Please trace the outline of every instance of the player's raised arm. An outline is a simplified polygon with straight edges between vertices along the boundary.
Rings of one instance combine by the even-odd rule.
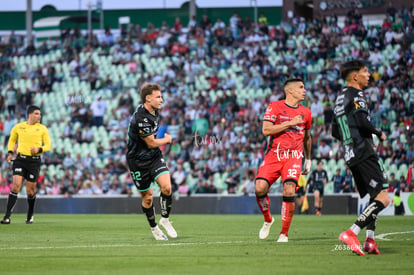
[[[269,121],[265,120],[263,122],[262,131],[265,136],[269,136],[277,134],[284,131],[289,128],[296,125],[303,123],[303,118],[299,115],[295,116],[292,120],[284,122],[280,124],[275,124]]]
[[[170,143],[172,142],[172,139],[170,135],[166,133],[165,132],[164,138],[158,139],[153,135],[150,135],[142,138],[148,147],[150,149],[157,148]]]

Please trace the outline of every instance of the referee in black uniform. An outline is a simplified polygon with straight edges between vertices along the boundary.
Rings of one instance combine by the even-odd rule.
[[[7,162],[12,162],[16,143],[17,141],[17,155],[12,165],[13,175],[13,181],[11,191],[8,197],[5,215],[0,224],[10,224],[10,218],[24,179],[26,179],[26,186],[28,206],[26,224],[33,224],[33,215],[36,196],[36,182],[39,176],[41,163],[41,154],[50,150],[51,146],[50,136],[46,127],[40,123],[41,119],[41,112],[39,107],[33,105],[28,107],[27,112],[27,121],[19,123],[12,128],[8,145],[8,153]]]
[[[133,115],[129,124],[127,146],[127,162],[135,185],[142,197],[142,209],[146,216],[150,226],[153,235],[156,240],[169,240],[158,226],[155,218],[155,214],[153,206],[153,194],[152,185],[155,181],[159,186],[161,191],[160,198],[161,218],[159,222],[161,226],[165,229],[169,237],[176,238],[177,234],[169,221],[169,217],[171,209],[172,199],[171,180],[169,170],[159,147],[171,143],[172,139],[170,135],[166,134],[163,138],[158,139],[157,136],[159,124],[159,110],[163,102],[161,94],[161,87],[156,84],[144,84],[141,88],[140,96],[143,104],[139,105]]]
[[[389,205],[389,199],[387,191],[388,185],[382,162],[377,155],[372,136],[375,135],[383,141],[387,138],[381,130],[374,127],[370,121],[368,104],[363,91],[369,84],[370,75],[364,62],[357,60],[353,60],[343,64],[340,71],[342,78],[346,81],[347,85],[338,94],[335,104],[334,111],[335,117],[332,128],[332,135],[342,143],[344,154],[344,158],[347,165],[352,172],[358,191],[362,198],[369,193],[370,200],[368,205],[351,227],[340,235],[339,239],[350,247],[351,250],[359,255],[364,255],[357,236],[363,228],[366,228],[366,240],[362,249],[370,254],[380,254],[377,245],[374,240],[374,233],[376,226],[379,212]]]

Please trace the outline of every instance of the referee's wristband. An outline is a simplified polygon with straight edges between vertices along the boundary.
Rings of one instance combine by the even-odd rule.
[[[38,153],[42,153],[43,151],[42,147],[39,147],[38,149]]]
[[[8,155],[13,155],[13,151],[8,151]]]

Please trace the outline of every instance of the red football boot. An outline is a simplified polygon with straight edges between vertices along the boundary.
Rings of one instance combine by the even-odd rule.
[[[367,238],[365,242],[364,243],[363,250],[369,254],[373,254],[380,255],[380,250],[379,252],[378,246],[375,242],[375,240],[371,238]]]
[[[356,234],[349,229],[346,231],[341,233],[339,237],[339,241],[340,240],[349,247],[352,251],[358,255],[363,256],[365,255],[361,248],[361,246],[359,240],[358,241]]]

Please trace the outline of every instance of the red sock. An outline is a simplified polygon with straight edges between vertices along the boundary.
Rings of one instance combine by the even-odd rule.
[[[270,200],[267,194],[266,195],[262,197],[257,197],[256,195],[256,200],[261,211],[264,217],[265,222],[271,222],[272,220],[272,218],[270,212]]]
[[[288,233],[292,219],[294,212],[295,208],[294,197],[283,197],[282,208],[281,214],[282,216],[282,229],[280,233],[280,234],[284,234],[288,237]]]

